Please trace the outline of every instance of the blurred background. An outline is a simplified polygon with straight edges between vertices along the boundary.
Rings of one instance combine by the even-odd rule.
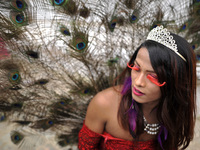
[[[87,106],[92,97],[98,92],[112,85],[113,81],[123,69],[136,48],[145,40],[148,33],[151,29],[157,26],[162,25],[170,31],[178,34],[186,39],[191,45],[196,55],[197,67],[197,116],[194,139],[188,148],[190,150],[199,150],[200,144],[200,0],[105,0],[0,0],[0,130],[0,150],[60,150],[77,149],[78,132],[82,126],[86,111]]]

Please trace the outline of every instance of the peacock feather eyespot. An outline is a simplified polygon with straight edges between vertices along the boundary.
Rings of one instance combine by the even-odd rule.
[[[62,147],[64,147],[68,145],[73,143],[74,142],[78,142],[76,140],[78,139],[74,139],[73,135],[74,136],[78,137],[77,136],[76,134],[69,135],[65,134],[62,134],[58,136],[59,142],[58,140],[58,144]]]
[[[5,120],[5,116],[1,116],[0,118],[0,122],[4,121]]]
[[[130,17],[130,21],[131,23],[135,23],[138,22],[139,18],[138,15],[139,17],[139,10],[135,9],[137,10],[134,10],[134,11]]]
[[[50,3],[54,6],[59,6],[63,7],[66,13],[72,15],[76,14],[78,8],[76,4],[73,0],[50,0]]]
[[[35,84],[42,85],[44,85],[48,83],[50,81],[47,79],[40,79],[36,81],[35,80]]]
[[[6,117],[4,113],[0,112],[0,122],[2,122],[6,120]]]
[[[108,23],[110,31],[113,32],[116,26],[118,19],[115,17]]]
[[[10,14],[10,18],[13,23],[18,26],[23,26],[28,24],[27,18],[23,12],[11,11]]]
[[[161,26],[163,24],[159,21],[154,22],[150,27],[150,30],[153,30],[151,29],[158,27],[156,26]]]
[[[130,19],[131,23],[135,23],[138,19],[136,18],[138,17],[133,14]]]
[[[65,100],[62,100],[54,104],[55,108],[62,108],[67,104]]]
[[[116,22],[112,22],[110,25],[111,28],[114,29],[117,23]]]
[[[199,45],[198,42],[192,42],[191,45],[193,50],[197,50],[195,49],[198,48]]]
[[[65,105],[65,103],[66,102],[63,101],[59,102],[61,105]]]
[[[12,7],[18,11],[22,11],[26,9],[27,7],[27,5],[25,1],[23,0],[12,0],[10,3]]]
[[[69,1],[67,0],[50,0],[51,4],[54,6],[62,6],[67,5],[65,4]]]
[[[155,28],[160,25],[157,24],[155,25],[151,28]]]
[[[11,71],[9,74],[9,81],[13,84],[15,85],[20,83],[21,79],[21,77],[19,73],[19,71]]]
[[[18,14],[18,16],[17,14],[15,18],[17,23],[22,23],[24,20],[24,15],[22,14]]]
[[[80,40],[80,43],[79,40],[77,40],[77,44],[76,47],[79,51],[80,50],[84,49],[86,45],[85,44],[85,43]]]
[[[197,49],[196,48],[196,45],[192,45],[193,50]]]
[[[182,27],[182,30],[185,30],[187,26],[185,23]]]
[[[49,125],[53,125],[55,123],[51,120],[49,121],[47,121],[48,126]]]
[[[181,26],[179,30],[179,32],[183,32],[187,30],[191,25],[191,23],[194,21],[191,19],[189,20],[182,25]]]
[[[14,81],[18,79],[19,75],[18,74],[14,74],[12,77],[13,82]]]
[[[11,141],[15,144],[17,145],[18,144],[23,140],[24,136],[20,133],[16,131],[12,131],[14,132],[11,132]]]
[[[50,128],[55,124],[55,120],[54,120],[50,118],[45,118],[47,119],[37,120],[31,127],[33,128],[46,130]]]
[[[63,0],[54,0],[54,3],[57,5],[59,5],[63,3],[65,1]]]
[[[12,81],[16,81],[20,79],[18,78],[20,78],[18,73],[16,73],[12,75]]]
[[[45,130],[47,130],[48,129],[54,125],[54,121],[52,120],[46,119],[48,120],[46,120],[39,122],[38,123],[37,128],[41,128]]]
[[[83,94],[88,94],[90,91],[90,89],[85,89],[84,91],[83,89]]]
[[[134,15],[131,16],[132,21],[138,20],[136,19],[138,18]]]
[[[94,91],[91,87],[88,87],[84,88],[84,89],[79,91],[81,95],[85,95],[83,96],[87,95],[91,95],[95,92]]]
[[[55,113],[55,111],[58,111],[64,109],[66,110],[69,105],[70,105],[71,101],[70,99],[64,98],[60,98],[62,99],[57,102],[52,104],[51,109],[51,111]]]
[[[87,34],[86,34],[82,32],[79,32],[75,33],[72,40],[72,44],[75,50],[80,51],[78,52],[82,52],[87,48],[88,42],[88,38]]]
[[[63,26],[61,26],[60,29],[60,31],[63,35],[70,36],[71,34],[68,28]]]

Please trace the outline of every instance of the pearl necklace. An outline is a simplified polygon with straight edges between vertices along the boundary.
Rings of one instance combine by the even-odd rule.
[[[144,132],[145,130],[148,134],[155,135],[157,134],[160,128],[160,124],[151,124],[147,123],[147,121],[145,117],[143,115],[144,123]]]

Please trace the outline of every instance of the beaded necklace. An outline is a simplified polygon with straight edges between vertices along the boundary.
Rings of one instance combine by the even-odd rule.
[[[145,130],[148,134],[155,135],[157,134],[160,128],[160,124],[151,124],[147,123],[147,121],[145,117],[143,115],[144,125],[144,132]]]

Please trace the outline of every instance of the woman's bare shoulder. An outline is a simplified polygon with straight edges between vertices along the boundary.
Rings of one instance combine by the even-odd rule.
[[[100,92],[92,99],[89,105],[88,109],[93,110],[92,112],[96,112],[97,113],[101,116],[105,117],[109,115],[105,115],[111,112],[109,111],[113,111],[112,110],[114,106],[118,107],[119,102],[121,99],[120,87],[118,86],[114,87],[111,87]]]
[[[121,98],[121,86],[114,86],[116,87],[111,87],[104,90],[98,93],[94,98],[96,101],[100,101],[100,104],[102,104],[106,106],[108,106],[120,98]]]
[[[103,132],[104,124],[109,120],[110,116],[109,114],[112,114],[113,109],[117,107],[119,99],[120,99],[120,87],[116,86],[118,87],[111,87],[100,92],[92,99],[88,107],[87,111],[86,118],[85,122],[88,127],[94,131],[100,133],[101,133],[102,130]]]

